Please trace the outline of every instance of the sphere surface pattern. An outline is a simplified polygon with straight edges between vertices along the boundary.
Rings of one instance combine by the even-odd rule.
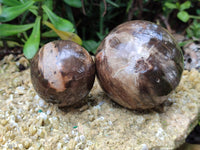
[[[93,61],[91,57],[87,51],[76,43],[69,41],[64,41],[55,41],[48,43],[42,47],[31,61],[31,77],[32,83],[35,89],[39,96],[48,102],[56,103],[61,107],[76,105],[77,104],[88,95],[93,85],[95,76],[95,66]]]
[[[113,29],[103,41],[98,48],[95,58],[96,63],[97,75],[100,84],[104,91],[116,102],[125,107],[132,109],[145,109],[152,108],[162,103],[166,100],[169,93],[176,88],[180,81],[183,69],[183,57],[181,49],[177,45],[173,37],[162,27],[147,21],[131,21],[122,24]]]

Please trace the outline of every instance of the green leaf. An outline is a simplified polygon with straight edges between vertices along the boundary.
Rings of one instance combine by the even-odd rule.
[[[73,24],[69,21],[58,16],[54,13],[45,5],[42,6],[42,7],[44,11],[45,11],[53,25],[54,25],[56,29],[63,31],[70,32],[74,32],[75,28],[74,30]]]
[[[176,2],[176,8],[180,10],[180,3],[178,2]]]
[[[15,19],[17,17],[32,6],[34,3],[34,1],[30,0],[25,3],[17,6],[9,7],[3,7],[3,11],[0,16],[0,22],[5,22]]]
[[[34,26],[34,24],[19,25],[5,24],[0,24],[0,32],[1,30],[0,35],[0,37],[7,36],[9,36],[17,34],[25,31],[28,30]]]
[[[47,21],[43,21],[44,24],[56,32],[59,37],[63,40],[68,40],[78,43],[80,45],[82,45],[82,41],[80,37],[76,34],[71,32],[69,32],[58,30],[54,27],[54,25]]]
[[[44,5],[48,7],[52,12],[53,8],[53,0],[46,0],[44,3]],[[42,19],[43,21],[47,21],[48,19],[48,18],[47,14],[43,11],[43,15]]]
[[[132,4],[133,0],[129,0],[127,4],[126,13],[128,13],[132,6]]]
[[[72,7],[78,8],[82,7],[82,5],[81,0],[64,0],[65,3]]]
[[[197,16],[198,15],[200,15],[200,9],[196,9]]]
[[[51,10],[53,10],[53,0],[45,0],[44,5],[45,5]]]
[[[195,42],[192,40],[189,40],[185,41],[178,43],[179,47],[182,47],[190,43]]]
[[[173,3],[167,2],[163,5],[170,9],[176,9],[177,7],[177,5]]]
[[[14,6],[21,5],[20,1],[16,0],[0,0],[0,4],[1,3],[8,6]]]
[[[182,11],[191,7],[191,2],[189,1],[187,1],[183,3],[180,5],[180,10]]]
[[[36,53],[37,52],[39,48],[40,38],[40,25],[41,17],[37,17],[34,25],[33,30],[30,36],[26,42],[23,49],[23,52],[27,59],[29,59],[33,58]]]
[[[194,39],[195,38],[199,39],[200,37],[200,23],[196,20],[194,20],[192,24],[186,29],[187,35],[188,37]]]
[[[100,32],[96,32],[97,35],[100,40],[103,40],[105,36],[106,35],[101,34]]]
[[[0,5],[0,16],[2,13],[2,5]]]
[[[178,12],[177,16],[181,21],[186,22],[190,19],[190,18],[189,14],[185,11],[181,11],[179,12]]]
[[[36,16],[38,16],[38,7],[33,5],[33,6],[30,7],[29,10],[31,12]]]
[[[114,2],[110,0],[106,0],[106,2],[113,6],[117,8],[119,8],[119,5]]]
[[[58,37],[58,36],[55,31],[52,30],[42,33],[42,37]]]
[[[18,43],[14,41],[10,41],[6,40],[7,45],[9,48],[18,46],[21,47],[23,46]],[[0,41],[0,47],[3,47],[3,41]]]
[[[101,41],[97,42],[93,40],[86,40],[88,41],[83,41],[83,47],[89,52],[93,52],[91,53],[95,54],[98,47],[100,43],[100,42]]]

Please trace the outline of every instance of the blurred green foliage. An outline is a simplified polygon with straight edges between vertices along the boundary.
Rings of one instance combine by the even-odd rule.
[[[0,0],[2,4],[0,16],[0,22],[3,22],[0,25],[0,38],[5,41],[7,37],[17,35],[17,37],[22,43],[24,45],[23,50],[24,55],[30,60],[36,53],[38,51],[41,39],[41,35],[43,24],[46,25],[54,31],[48,31],[48,29],[45,29],[43,35],[48,38],[52,36],[52,32],[57,33],[53,35],[58,36],[62,39],[67,40],[71,40],[81,45],[82,41],[77,35],[73,33],[75,30],[73,23],[68,20],[58,16],[53,11],[53,0],[19,0],[21,1],[15,0]],[[32,31],[28,33],[28,29],[32,29]],[[14,21],[15,25],[10,21]],[[47,20],[50,19],[51,23]],[[9,24],[6,22],[10,22]],[[25,23],[28,22],[28,24]]]
[[[1,40],[14,41],[22,45],[27,42],[31,35],[31,29],[33,30],[36,24],[37,17],[41,17],[40,30],[40,47],[47,42],[57,39],[67,39],[73,40],[85,47],[91,54],[95,54],[97,47],[106,35],[116,26],[126,21],[135,20],[146,20],[158,23],[172,32],[173,31],[187,35],[188,40],[199,40],[200,26],[200,0],[123,0],[59,0],[55,1],[51,0],[0,0],[1,5],[0,10],[0,22],[3,22],[0,26],[0,36]],[[16,7],[23,7],[19,12],[16,11]],[[14,13],[5,13],[5,11],[10,11]],[[6,25],[8,29],[5,35]],[[26,49],[25,54],[26,56]]]

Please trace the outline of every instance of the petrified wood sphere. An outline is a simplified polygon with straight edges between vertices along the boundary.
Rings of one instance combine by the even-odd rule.
[[[153,23],[145,21],[130,21],[120,25],[111,31],[107,37],[102,42],[98,48],[97,53],[95,58],[96,62],[97,75],[100,84],[104,91],[116,102],[125,107],[132,109],[147,109],[152,108],[162,103],[166,100],[169,93],[176,88],[180,81],[183,69],[183,56],[181,51],[174,39],[164,28]]]
[[[48,102],[57,103],[61,107],[78,105],[82,99],[86,97],[90,91],[93,85],[95,76],[95,66],[93,61],[91,57],[87,51],[76,43],[69,41],[54,41],[49,43],[48,43],[42,47],[31,61],[31,78],[34,88],[41,98],[42,98]]]

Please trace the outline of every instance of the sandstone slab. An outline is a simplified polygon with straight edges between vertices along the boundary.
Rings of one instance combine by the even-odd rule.
[[[20,63],[27,65],[27,61],[22,58],[15,62],[11,55],[0,62],[0,145],[0,149],[16,148],[21,149],[59,149],[76,150],[80,149],[89,150],[109,150],[111,149],[120,150],[124,149],[129,150],[147,150],[154,149],[169,150],[177,148],[184,143],[186,137],[198,122],[198,118],[200,110],[200,74],[197,70],[184,71],[183,76],[179,85],[175,91],[171,94],[169,99],[161,106],[155,109],[141,112],[129,110],[118,105],[108,98],[101,89],[97,81],[94,86],[87,99],[87,103],[81,108],[66,112],[61,110],[55,105],[47,103],[38,96],[35,92],[30,81],[30,70],[19,72],[18,67]]]

